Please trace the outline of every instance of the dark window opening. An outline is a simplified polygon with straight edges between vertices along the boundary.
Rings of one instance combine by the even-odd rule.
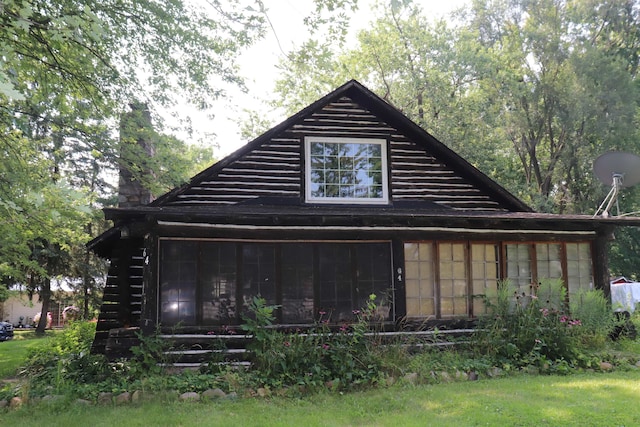
[[[218,242],[208,241],[160,240],[160,321],[164,326],[224,325],[238,323],[253,298],[259,295],[270,305],[280,306],[276,313],[279,322],[292,324],[326,320],[333,322],[353,320],[355,311],[366,307],[370,294],[376,294],[377,314],[379,320],[388,319],[391,312],[392,288],[390,243],[321,243],[317,242],[291,243]]]

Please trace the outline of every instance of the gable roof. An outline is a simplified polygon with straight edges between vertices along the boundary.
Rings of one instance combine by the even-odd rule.
[[[356,81],[351,80],[263,134],[238,150],[195,176],[187,183],[172,190],[145,206],[103,209],[106,219],[115,221],[115,226],[88,242],[87,247],[102,257],[109,257],[114,243],[133,228],[140,231],[146,220],[182,223],[218,224],[222,227],[240,220],[243,225],[260,224],[265,227],[281,226],[280,219],[286,216],[291,226],[309,227],[321,224],[328,227],[352,226],[361,227],[372,224],[394,228],[399,222],[410,228],[433,225],[448,229],[461,224],[479,229],[497,227],[515,231],[545,229],[569,233],[618,226],[640,226],[640,217],[593,217],[585,215],[562,215],[537,213],[382,99]],[[421,195],[412,188],[420,186],[411,170],[403,170],[401,191],[414,192],[408,197],[394,197],[393,205],[377,205],[372,209],[350,206],[304,205],[298,192],[296,197],[269,197],[267,204],[261,197],[245,198],[242,202],[208,203],[193,203],[199,191],[212,191],[207,185],[216,184],[222,191],[230,183],[222,178],[223,173],[242,163],[254,163],[255,170],[260,170],[265,165],[259,162],[256,153],[261,152],[262,157],[273,155],[264,149],[275,141],[289,141],[289,152],[285,153],[290,162],[297,161],[297,170],[281,171],[276,169],[285,163],[276,161],[271,170],[297,177],[298,185],[301,179],[301,137],[322,124],[318,117],[332,121],[326,111],[342,110],[350,120],[355,116],[365,119],[366,124],[342,129],[341,135],[351,135],[350,129],[355,129],[354,136],[369,132],[371,123],[379,125],[374,132],[393,133],[390,145],[405,156],[410,153],[412,160],[422,162],[430,168],[427,172],[439,174],[431,186],[444,185],[457,188],[466,195],[479,200],[475,208],[465,209],[464,202],[453,200],[458,203],[457,210],[429,199],[416,202],[415,195]],[[243,190],[253,192],[255,182],[247,181]]]
[[[453,171],[457,178],[461,178],[483,194],[492,200],[503,210],[514,212],[532,212],[532,209],[505,189],[454,152],[395,108],[355,80],[351,80],[287,119],[236,151],[195,176],[187,183],[161,196],[151,203],[148,207],[158,207],[169,206],[177,202],[179,198],[198,189],[200,185],[216,176],[219,172],[266,144],[274,138],[333,103],[343,98],[348,98],[370,112],[387,125],[403,135],[414,144],[424,149],[440,163]]]

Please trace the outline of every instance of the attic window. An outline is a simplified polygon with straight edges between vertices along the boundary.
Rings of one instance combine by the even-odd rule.
[[[386,140],[380,139],[307,137],[305,141],[306,189],[306,201],[321,203],[388,203],[387,160]]]

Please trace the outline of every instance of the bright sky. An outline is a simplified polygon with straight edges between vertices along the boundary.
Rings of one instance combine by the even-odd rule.
[[[307,38],[308,33],[302,21],[313,9],[313,0],[264,0],[273,29],[268,28],[266,37],[245,53],[240,59],[241,73],[246,77],[249,94],[243,94],[238,91],[231,93],[228,99],[217,104],[213,120],[204,117],[193,116],[196,141],[212,131],[216,133],[215,141],[219,146],[214,152],[218,159],[229,154],[248,142],[240,137],[239,121],[244,119],[243,109],[265,110],[275,125],[287,118],[284,114],[279,115],[269,111],[261,102],[273,97],[273,88],[278,75],[277,65],[278,59],[282,54],[280,47],[286,52],[291,50]],[[422,7],[426,14],[439,18],[467,3],[471,0],[416,0]],[[352,20],[351,37],[375,18],[373,11],[376,0],[359,0],[359,10]]]

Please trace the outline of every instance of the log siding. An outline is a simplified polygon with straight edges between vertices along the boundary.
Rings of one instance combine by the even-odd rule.
[[[316,112],[300,119],[290,127],[189,188],[167,204],[185,206],[229,205],[245,203],[255,199],[288,198],[303,203],[304,170],[302,166],[303,142],[305,136],[319,136],[353,138],[381,138],[389,141],[389,200],[394,201],[426,201],[434,203],[443,209],[462,210],[504,211],[500,204],[489,195],[458,175],[454,170],[436,159],[427,149],[417,144],[348,97],[344,97],[328,104]]]
[[[141,242],[131,242],[125,241],[110,260],[101,308],[96,327],[96,333],[92,348],[92,353],[104,353],[110,329],[133,326],[137,326],[140,321],[141,310],[143,298],[143,250]]]

